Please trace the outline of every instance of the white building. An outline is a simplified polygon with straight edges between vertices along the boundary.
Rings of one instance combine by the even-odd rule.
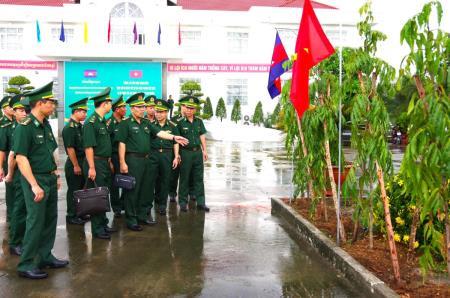
[[[113,96],[122,93],[126,96],[139,91],[167,98],[169,94],[178,100],[180,85],[187,80],[195,80],[201,84],[203,93],[211,98],[214,109],[220,96],[224,98],[230,115],[234,98],[240,99],[244,115],[251,116],[258,100],[263,103],[264,112],[272,112],[277,100],[271,100],[266,87],[276,31],[277,28],[289,56],[293,53],[301,14],[302,0],[266,0],[250,1],[242,0],[212,1],[190,0],[178,1],[156,0],[109,1],[93,0],[70,1],[64,0],[38,1],[0,0],[0,76],[2,80],[0,95],[5,91],[9,77],[20,75],[27,76],[35,87],[55,79],[55,93],[66,102],[58,107],[60,113],[71,102],[93,94],[107,85],[113,86]],[[342,34],[342,45],[347,46],[358,46],[359,40],[356,30],[357,18],[344,16],[331,6],[313,2],[317,14],[329,39],[335,47],[339,46],[339,22],[343,19]],[[60,41],[62,22],[64,27],[65,42]],[[160,44],[156,41],[161,27]],[[110,40],[108,43],[108,28],[110,24]],[[133,29],[136,25],[136,43]],[[64,118],[61,114],[60,125]]]

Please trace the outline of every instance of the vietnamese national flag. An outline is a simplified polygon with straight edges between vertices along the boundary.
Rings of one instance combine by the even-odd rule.
[[[327,38],[316,16],[311,4],[310,0],[305,0],[295,48],[296,60],[293,64],[291,88],[290,97],[300,119],[309,106],[309,70],[314,66],[334,53],[335,51],[333,47]]]
[[[287,70],[283,68],[283,63],[289,59],[286,52],[277,30],[276,35],[275,42],[269,74],[268,84],[267,88],[272,99],[279,95],[281,92],[281,78],[280,80],[281,75],[287,71]]]
[[[143,74],[143,71],[141,70],[131,70],[130,73],[130,78],[142,78]]]

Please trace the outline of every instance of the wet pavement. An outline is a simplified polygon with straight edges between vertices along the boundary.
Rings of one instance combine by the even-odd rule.
[[[354,297],[359,295],[351,285],[304,244],[295,240],[284,227],[284,223],[270,213],[270,196],[289,196],[291,192],[291,162],[284,158],[283,143],[249,143],[209,142],[209,160],[205,166],[205,180],[207,203],[212,212],[206,214],[196,211],[180,214],[175,205],[171,205],[167,217],[157,216],[158,224],[141,232],[133,232],[125,229],[123,219],[115,219],[113,225],[120,230],[109,241],[92,239],[89,223],[84,226],[65,226],[65,188],[59,194],[57,237],[54,252],[57,257],[70,259],[69,268],[48,270],[49,279],[34,281],[19,278],[16,273],[17,257],[9,255],[7,243],[7,225],[5,221],[4,185],[0,189],[0,238],[2,245],[0,252],[0,297],[163,297],[168,296],[189,297]]]

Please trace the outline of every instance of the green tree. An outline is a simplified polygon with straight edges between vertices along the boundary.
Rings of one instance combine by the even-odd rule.
[[[255,109],[254,114],[253,114],[251,122],[255,124],[253,125],[257,125],[259,126],[263,123],[264,119],[263,120],[264,116],[262,106],[262,105],[261,101],[259,101],[256,106]]]
[[[222,123],[223,118],[225,118],[226,120],[227,115],[225,103],[222,97],[221,97],[218,102],[217,107],[216,105],[216,110],[215,114],[218,119],[219,117]]]
[[[8,83],[9,87],[5,90],[7,92],[5,93],[14,94],[19,94],[25,92],[23,91],[33,90],[34,88],[33,86],[29,85],[31,81],[27,78],[23,76],[16,76],[9,79]]]
[[[280,104],[279,102],[278,102],[274,109],[274,110],[271,116],[271,121],[270,121],[272,125],[276,125],[278,121],[281,109]]]
[[[231,116],[231,120],[235,122],[236,124],[242,117],[241,112],[241,108],[239,99],[235,99],[232,110]]]
[[[201,93],[201,85],[198,83],[194,81],[186,81],[181,87],[181,94],[185,95],[189,95],[197,97],[199,97],[203,96],[203,93]]]
[[[203,118],[206,119],[210,119],[213,115],[213,109],[211,101],[209,97],[207,97],[203,109]]]

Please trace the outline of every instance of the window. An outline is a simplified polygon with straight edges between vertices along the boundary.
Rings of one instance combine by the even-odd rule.
[[[287,29],[278,29],[278,32],[280,36],[280,38],[285,48],[287,53],[294,53],[295,51],[295,45],[297,37],[297,34],[298,30],[296,29],[289,29],[285,28]]]
[[[0,49],[5,50],[19,50],[23,49],[23,28],[13,27],[2,27],[4,28],[0,28]]]
[[[64,31],[65,41],[66,43],[71,42],[74,40],[74,30],[75,29],[71,28],[64,27]],[[61,32],[61,27],[60,25],[57,27],[51,28],[51,31],[52,41],[61,41],[59,40]]]
[[[227,91],[227,105],[233,105],[235,100],[237,99],[239,100],[241,105],[247,105],[248,103],[248,86],[247,79],[229,79],[228,78],[226,87]]]
[[[246,54],[248,51],[248,33],[240,32],[228,32],[227,34],[228,48],[228,53],[233,54]]]
[[[201,31],[181,31],[182,45],[183,48],[185,52],[190,53],[197,53],[200,51],[201,47]]]
[[[9,86],[8,83],[11,77],[7,76],[3,76],[2,79],[2,93],[0,93],[0,95],[6,95],[6,90],[7,90]]]
[[[113,7],[110,13],[111,19],[111,43],[114,44],[127,45],[134,44],[134,34],[133,32],[134,24],[136,24],[138,35],[136,44],[145,45],[145,34],[139,32],[143,27],[143,14],[140,8],[136,4],[129,2],[121,2]]]

